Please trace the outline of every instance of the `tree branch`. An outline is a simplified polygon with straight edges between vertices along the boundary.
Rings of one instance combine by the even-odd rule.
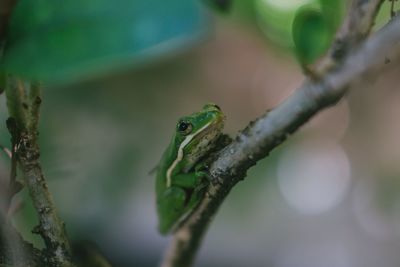
[[[34,206],[38,213],[40,224],[34,230],[34,232],[40,234],[44,240],[46,246],[47,252],[50,256],[50,266],[65,267],[74,266],[71,262],[71,249],[65,231],[64,224],[57,214],[53,200],[46,183],[39,160],[39,146],[37,142],[37,125],[39,117],[39,109],[41,101],[40,96],[40,88],[39,84],[32,84],[28,93],[23,82],[11,76],[7,78],[8,85],[6,89],[8,109],[11,117],[7,121],[7,125],[12,136],[13,142],[17,145],[16,156],[20,167],[24,175],[25,183],[29,190]]]
[[[358,13],[365,15],[347,19],[336,42],[341,47],[346,47],[343,57],[337,57],[335,53],[329,53],[328,56],[335,66],[334,68],[324,65],[320,69],[324,74],[317,80],[309,79],[278,107],[259,118],[238,134],[235,140],[220,152],[217,159],[210,165],[210,173],[215,182],[210,185],[203,199],[195,211],[175,234],[163,262],[162,267],[186,267],[191,265],[209,223],[223,201],[235,184],[244,178],[247,170],[259,160],[267,156],[271,150],[280,144],[318,112],[338,102],[345,94],[354,81],[362,77],[366,72],[384,64],[387,53],[400,47],[400,16],[395,18],[367,41],[361,44],[370,29],[377,10],[382,1],[373,0],[369,1],[356,0],[348,16]],[[357,10],[361,4],[366,13]],[[330,50],[335,52],[335,47]]]

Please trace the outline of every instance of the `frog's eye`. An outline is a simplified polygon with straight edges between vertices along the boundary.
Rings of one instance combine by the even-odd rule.
[[[177,127],[178,131],[182,134],[185,135],[189,134],[192,130],[192,124],[190,122],[184,121],[179,121]]]

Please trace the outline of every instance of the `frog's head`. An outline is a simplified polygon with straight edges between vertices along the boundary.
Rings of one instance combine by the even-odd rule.
[[[192,114],[181,118],[178,122],[176,128],[176,145],[178,145],[178,158],[180,158],[183,166],[186,171],[193,167],[193,166],[198,160],[209,152],[214,146],[218,138],[221,135],[224,123],[224,115],[218,106],[210,103],[205,105],[201,111]]]

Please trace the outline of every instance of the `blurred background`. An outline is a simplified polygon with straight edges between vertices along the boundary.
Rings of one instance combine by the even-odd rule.
[[[10,25],[9,39],[2,63],[3,68],[27,78],[38,78],[44,81],[43,101],[40,124],[41,161],[59,212],[66,223],[68,233],[73,241],[86,240],[94,241],[115,266],[157,266],[170,240],[157,232],[154,189],[155,177],[149,173],[157,164],[172,135],[177,118],[198,110],[207,102],[217,102],[227,116],[226,133],[233,136],[249,122],[280,103],[305,80],[300,65],[313,63],[324,53],[347,8],[347,1],[287,0],[235,0],[228,11],[219,11],[211,2],[196,0],[74,1],[56,2],[48,0],[26,1],[17,3]],[[398,267],[400,260],[400,126],[396,118],[400,117],[399,65],[393,60],[382,74],[375,78],[366,77],[336,106],[319,114],[291,138],[249,171],[246,179],[234,188],[212,223],[194,266],[353,267]],[[43,242],[29,231],[38,223],[25,188],[14,200],[14,205],[23,207],[14,215],[13,221],[24,237],[40,248]],[[384,3],[378,17],[377,28],[389,21],[390,3]],[[6,155],[0,158],[0,171],[6,178],[10,164]],[[10,137],[3,122],[0,137],[1,144],[9,146]],[[0,121],[5,121],[7,117],[5,98],[2,94]]]

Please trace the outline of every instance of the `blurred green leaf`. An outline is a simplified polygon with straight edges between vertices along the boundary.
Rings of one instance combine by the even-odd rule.
[[[48,82],[68,81],[88,75],[110,71],[124,66],[137,64],[149,59],[153,59],[191,43],[204,33],[208,19],[197,0],[172,0],[168,1],[158,0],[120,0],[116,1],[96,0],[88,0],[82,1],[74,0],[64,1],[42,0],[24,0],[18,2],[10,22],[8,40],[2,64],[2,68],[10,72],[29,78],[44,80]]]
[[[342,20],[346,4],[346,1],[340,0],[335,1],[327,0],[278,1],[270,0],[255,0],[254,4],[259,26],[270,42],[282,48],[289,49],[295,53],[303,65],[312,63],[326,51],[330,44],[336,31]]]
[[[271,43],[280,47],[289,48],[293,48],[293,43],[291,31],[294,14],[298,7],[298,3],[288,4],[282,6],[280,2],[271,0],[254,0],[254,8],[256,13],[257,19],[258,24],[262,31]]]
[[[297,10],[293,23],[292,33],[296,54],[301,64],[307,65],[312,63],[328,49],[334,33],[331,28],[329,23],[324,14],[321,10],[317,9],[314,6],[306,5]]]

